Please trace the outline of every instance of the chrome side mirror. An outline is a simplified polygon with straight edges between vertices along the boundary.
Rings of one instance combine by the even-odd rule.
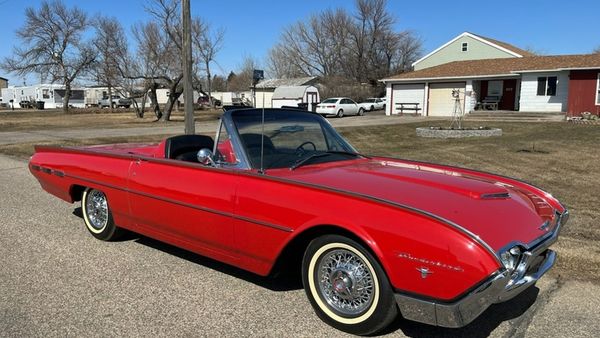
[[[211,150],[207,148],[203,148],[199,150],[197,154],[197,158],[198,162],[204,165],[210,165],[216,168],[216,164],[213,158],[213,154]]]

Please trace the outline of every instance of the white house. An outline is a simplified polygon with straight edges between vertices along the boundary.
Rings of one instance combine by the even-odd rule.
[[[84,102],[86,107],[96,106],[100,100],[108,97],[108,87],[104,86],[91,86],[93,87],[88,87],[84,89],[85,93],[84,94]],[[113,96],[127,97],[129,94],[119,87],[120,88],[111,88],[111,92]]]
[[[412,66],[415,71],[447,63],[455,61],[461,61],[487,59],[514,58],[536,56],[532,53],[507,43],[468,32],[464,32],[449,41],[413,63]]]
[[[311,86],[315,84],[317,80],[317,77],[301,77],[303,78],[281,79],[271,79],[263,80],[256,84],[255,88],[253,88],[253,98],[252,98],[254,107],[259,108],[272,108],[272,100],[275,89],[279,87],[300,86]]]
[[[38,84],[40,85],[28,86],[13,86],[1,89],[1,95],[3,99],[3,102],[8,103],[12,100],[15,108],[20,108],[19,103],[25,101],[33,102],[42,101],[44,102],[44,107],[48,109],[59,108],[63,108],[63,98],[65,94],[65,90],[63,85],[55,84]],[[85,108],[85,99],[84,101],[85,91],[82,89],[72,89],[69,104],[70,106],[78,108]]]
[[[321,101],[318,89],[314,86],[280,86],[275,89],[272,96],[271,105],[274,108],[280,108],[284,106],[288,106],[297,107],[301,104],[307,104],[307,109],[313,112],[316,108],[316,104]]]
[[[252,91],[244,91],[242,92],[211,92],[211,95],[215,98],[221,101],[223,105],[232,105],[236,102],[242,102],[250,104],[252,103]]]
[[[483,58],[465,55],[465,60],[457,60],[457,55],[451,56],[443,51],[448,48],[457,49],[459,56],[464,46],[464,36],[460,36],[415,63],[427,66],[411,72],[404,73],[381,80],[386,84],[386,115],[414,113],[426,116],[451,116],[457,108],[466,113],[480,109],[496,111],[547,112],[559,112],[577,115],[584,111],[600,113],[600,101],[595,93],[600,92],[600,80],[597,80],[600,67],[600,54],[540,56],[524,55],[507,55],[501,56],[491,53],[489,58]],[[504,50],[508,50],[512,45],[493,40],[495,45]],[[490,44],[486,44],[479,47],[487,50]],[[467,51],[475,45],[467,43]],[[443,60],[454,60],[443,64]]]

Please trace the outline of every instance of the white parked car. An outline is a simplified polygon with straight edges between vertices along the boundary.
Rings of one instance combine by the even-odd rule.
[[[369,111],[379,110],[384,109],[385,105],[385,103],[384,99],[380,98],[367,98],[367,99],[360,103],[359,104],[364,110]]]
[[[323,101],[317,105],[316,112],[322,115],[335,115],[338,117],[342,117],[345,115],[364,115],[365,109],[357,104],[356,102],[349,98],[343,97],[337,98],[329,98]]]

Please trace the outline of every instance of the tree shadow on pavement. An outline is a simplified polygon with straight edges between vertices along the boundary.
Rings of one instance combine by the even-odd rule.
[[[405,335],[409,337],[488,337],[499,325],[508,320],[512,320],[521,316],[534,304],[538,296],[540,289],[535,286],[529,288],[514,298],[503,303],[492,305],[470,324],[464,327],[455,329],[438,327],[415,322],[404,319],[400,316],[388,329],[385,333],[390,333],[399,330]]]

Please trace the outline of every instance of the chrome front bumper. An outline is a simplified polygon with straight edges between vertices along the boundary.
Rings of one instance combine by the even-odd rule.
[[[395,294],[396,301],[403,317],[410,320],[443,327],[456,328],[465,326],[475,319],[492,304],[506,301],[516,296],[532,285],[554,265],[557,253],[547,248],[556,241],[559,233],[560,227],[565,224],[568,218],[568,212],[565,212],[559,219],[557,226],[552,234],[536,245],[525,252],[527,266],[524,274],[516,280],[503,268],[494,273],[480,285],[457,301],[449,303],[431,300],[424,300],[399,293]]]

